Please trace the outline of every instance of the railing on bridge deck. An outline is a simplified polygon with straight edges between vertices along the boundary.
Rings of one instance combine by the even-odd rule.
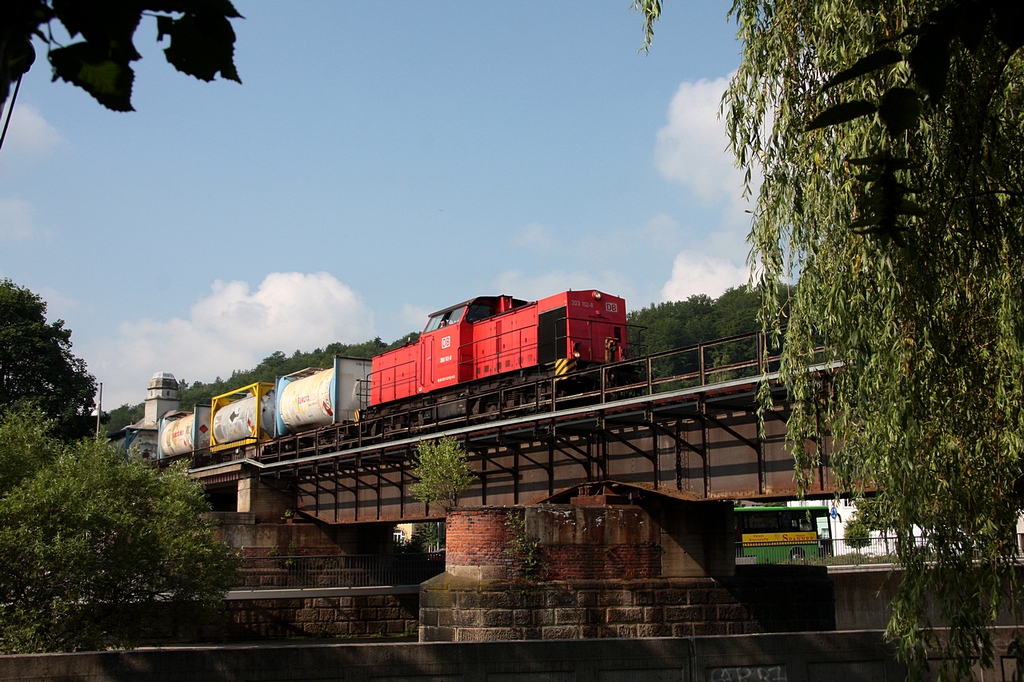
[[[445,552],[434,552],[428,554],[348,555],[243,557],[237,587],[241,589],[268,589],[397,586],[417,585],[445,571]]]
[[[445,413],[446,402],[401,412],[291,435],[246,448],[215,453],[201,449],[192,454],[192,467],[199,467],[245,458],[273,462],[331,454],[346,450],[381,444],[394,440],[419,437],[454,429],[524,416],[548,414],[569,407],[633,399],[638,401],[670,392],[709,386],[739,379],[758,377],[778,369],[779,348],[770,348],[762,332],[743,334],[591,368],[562,377],[550,377],[478,393],[468,398],[473,404],[459,416],[446,419],[434,418]],[[468,399],[461,397],[449,401]]]

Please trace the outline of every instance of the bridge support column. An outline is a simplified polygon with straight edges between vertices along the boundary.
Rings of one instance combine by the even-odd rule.
[[[260,479],[257,471],[249,471],[248,474],[239,479],[237,483],[237,511],[241,513],[249,513],[254,514],[257,523],[280,523],[288,510],[294,510],[296,502],[294,493],[277,489]]]
[[[726,577],[735,575],[735,531],[732,501],[690,502],[664,498],[658,510],[651,511],[658,516],[661,530],[660,543],[662,550],[662,577],[700,577],[705,576]]]
[[[725,530],[731,518],[731,503],[669,501],[652,514],[637,505],[541,505],[529,507],[483,507],[454,509],[448,518],[447,572],[420,585],[420,641],[449,641],[683,636],[830,629],[835,627],[833,588],[823,567],[746,567],[735,576]],[[725,575],[709,575],[720,568]],[[698,539],[707,530],[707,540]]]

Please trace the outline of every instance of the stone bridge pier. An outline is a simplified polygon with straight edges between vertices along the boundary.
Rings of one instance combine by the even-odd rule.
[[[640,504],[611,504],[605,496],[581,497],[569,503],[515,507],[476,507],[455,509],[448,515],[446,572],[420,586],[420,641],[463,641],[681,636],[825,630],[835,629],[835,596],[825,567],[789,566],[735,566],[732,502],[692,502],[651,495]]]

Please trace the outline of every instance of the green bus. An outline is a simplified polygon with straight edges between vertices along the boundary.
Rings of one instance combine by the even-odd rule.
[[[737,546],[737,563],[778,563],[788,561],[799,561],[809,557],[827,556],[831,551],[831,526],[830,508],[824,505],[808,506],[751,506],[734,508]]]

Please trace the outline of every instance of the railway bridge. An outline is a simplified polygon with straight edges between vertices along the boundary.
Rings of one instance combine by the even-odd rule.
[[[784,441],[790,406],[778,373],[778,358],[759,333],[741,335],[604,366],[570,376],[509,385],[473,399],[472,409],[452,409],[444,403],[217,452],[194,452],[191,471],[212,493],[237,498],[237,512],[256,508],[258,495],[286,496],[295,515],[328,524],[377,524],[442,519],[443,510],[416,501],[410,491],[415,451],[419,442],[447,435],[463,442],[478,480],[460,500],[460,505],[525,505],[562,500],[571,494],[612,494],[628,499],[652,493],[689,502],[721,500],[766,500],[792,497],[796,492],[792,458]],[[827,496],[835,492],[829,467],[830,441],[819,443],[822,464],[812,474],[808,496]],[[758,392],[768,388],[775,403],[758,421]],[[823,364],[807,368],[827,382],[832,368]]]

